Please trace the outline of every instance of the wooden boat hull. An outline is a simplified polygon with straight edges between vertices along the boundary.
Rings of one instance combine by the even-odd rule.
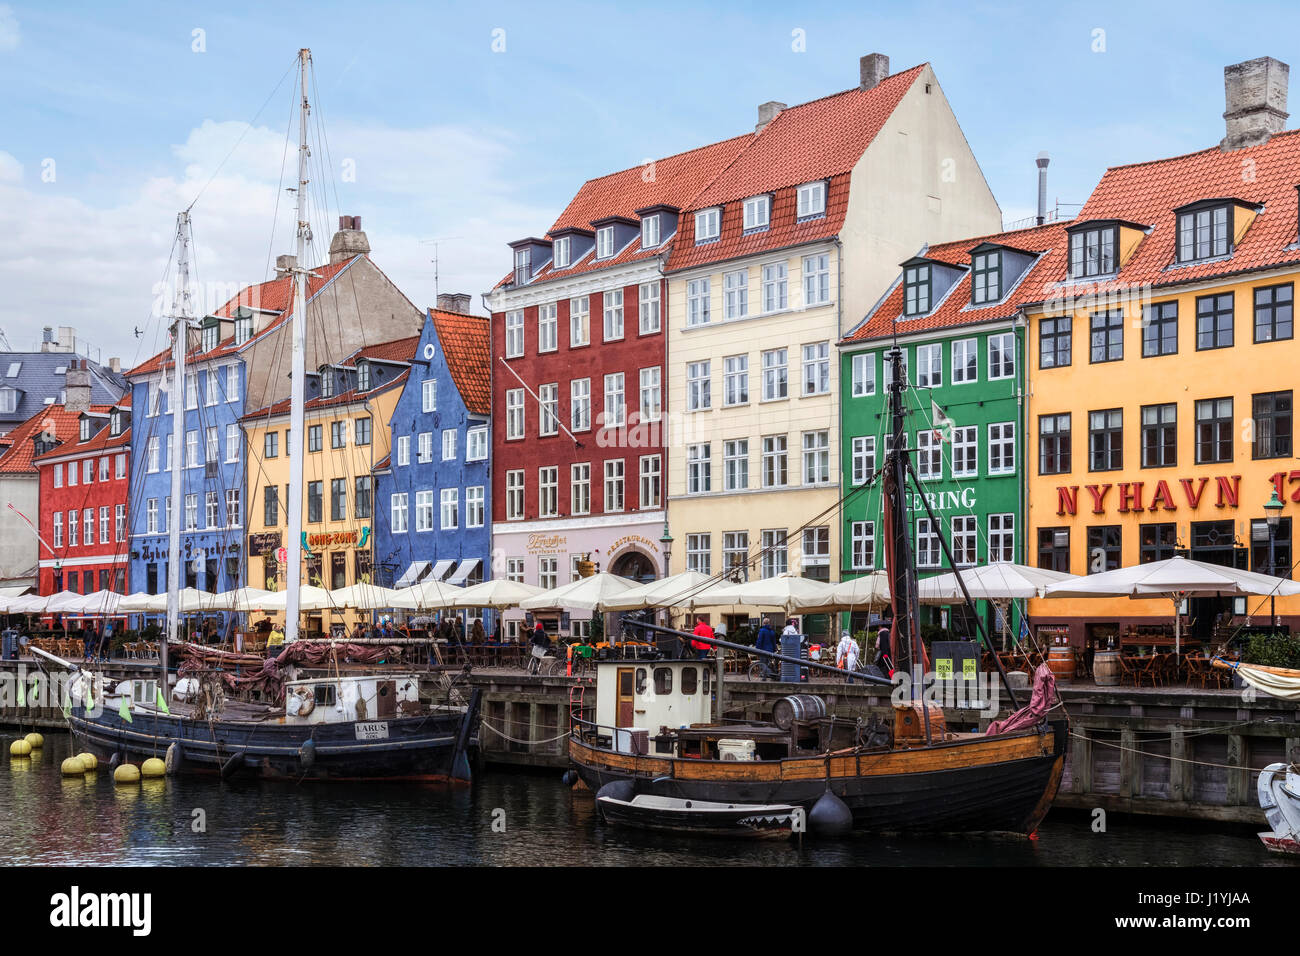
[[[917,749],[746,762],[688,759],[666,756],[625,754],[593,746],[576,737],[570,739],[570,757],[582,781],[595,792],[610,781],[627,780],[651,784],[651,792],[696,800],[759,804],[786,803],[809,809],[828,787],[849,806],[856,829],[888,831],[1033,833],[1047,812],[1059,788],[1068,739],[1067,724],[1061,720],[1039,729],[1004,735],[964,738]]]
[[[603,818],[612,825],[694,836],[783,839],[791,836],[793,807],[786,805],[769,806],[717,804],[698,802],[694,806],[662,807],[640,805],[636,802],[597,796],[597,805]],[[693,801],[676,801],[687,805]]]

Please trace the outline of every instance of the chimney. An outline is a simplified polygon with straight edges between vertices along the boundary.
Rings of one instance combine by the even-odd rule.
[[[41,352],[46,353],[52,351],[52,347],[54,343],[54,335],[53,328],[49,326],[45,326],[42,331]]]
[[[361,219],[357,216],[339,216],[339,231],[333,236],[329,251],[331,264],[335,264],[358,255],[368,254],[371,250],[367,237],[361,230]]]
[[[1226,111],[1223,115],[1227,133],[1219,147],[1224,151],[1263,144],[1275,133],[1285,129],[1289,66],[1271,57],[1262,57],[1226,67],[1224,73]]]
[[[296,255],[288,254],[277,255],[276,262],[276,274],[277,278],[289,276],[291,272],[296,266]]]
[[[440,293],[437,297],[437,310],[461,314],[470,314],[471,308],[471,295],[463,293]]]
[[[873,88],[889,75],[889,57],[879,53],[872,53],[860,58],[860,89],[865,91]]]
[[[56,348],[52,351],[69,352],[76,352],[76,336],[74,328],[61,326],[58,331],[58,340]]]
[[[65,375],[65,395],[64,408],[69,411],[80,413],[89,411],[91,403],[91,376],[85,360],[71,359],[69,363]]]
[[[121,361],[119,357],[110,357],[108,361],[108,366],[111,371],[115,373],[121,373]]]
[[[1049,154],[1045,151],[1041,151],[1036,158],[1036,164],[1038,168],[1038,188],[1037,225],[1043,225],[1046,220],[1047,208],[1047,170],[1050,160]]]
[[[761,132],[763,128],[771,122],[780,112],[786,108],[786,104],[775,101],[771,101],[761,104],[758,108],[758,121],[755,128],[756,133]]]

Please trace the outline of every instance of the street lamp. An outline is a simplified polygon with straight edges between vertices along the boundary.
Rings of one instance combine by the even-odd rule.
[[[1276,568],[1275,547],[1276,533],[1284,506],[1277,493],[1275,488],[1269,500],[1264,506],[1269,538],[1269,574],[1276,576]],[[1271,627],[1276,628],[1277,622],[1275,614],[1275,596],[1270,594],[1270,605]]]
[[[664,577],[670,576],[670,561],[673,539],[670,533],[667,518],[664,525],[663,533],[659,541],[662,547],[664,558]]]

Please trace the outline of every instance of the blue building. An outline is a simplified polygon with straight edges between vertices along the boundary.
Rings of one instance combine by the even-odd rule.
[[[441,295],[438,309],[428,311],[408,380],[391,417],[391,449],[389,457],[376,468],[375,581],[389,587],[404,587],[430,579],[465,586],[491,577],[490,437],[489,318],[469,315],[469,296]]]
[[[232,320],[210,316],[204,319],[186,363],[184,430],[178,446],[172,442],[172,384],[174,373],[169,351],[160,353],[126,374],[132,391],[132,434],[141,436],[138,444],[132,443],[130,522],[130,579],[133,590],[157,594],[165,593],[168,581],[168,534],[172,519],[181,521],[182,586],[215,593],[242,586],[245,492],[244,440],[239,420],[244,411],[246,390],[245,365],[239,353],[239,333],[227,328]],[[180,516],[171,515],[171,467],[182,467],[183,510]]]

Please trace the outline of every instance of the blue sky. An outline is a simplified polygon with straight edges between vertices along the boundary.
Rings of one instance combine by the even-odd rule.
[[[15,348],[30,346],[42,325],[74,325],[89,342],[129,363],[158,347],[161,323],[150,320],[176,212],[216,173],[194,210],[200,276],[219,288],[264,277],[269,253],[292,251],[285,197],[274,217],[292,77],[287,77],[249,132],[244,132],[304,44],[314,51],[317,107],[329,138],[329,164],[321,175],[330,221],[316,224],[324,244],[338,212],[362,215],[377,260],[419,306],[433,301],[433,239],[437,239],[442,291],[484,292],[510,266],[506,240],[543,231],[584,179],[753,129],[757,104],[772,99],[795,104],[856,85],[859,55],[884,51],[896,71],[929,60],[1009,221],[1032,213],[1037,151],[1051,152],[1049,198],[1081,203],[1107,166],[1203,149],[1222,137],[1222,66],[1265,54],[1294,64],[1300,16],[1295,5],[1199,3],[806,4],[772,3],[302,5],[0,3],[0,79],[7,94],[0,136],[0,325]],[[245,142],[216,171],[242,132]],[[805,51],[793,50],[795,31],[802,31]],[[340,172],[352,160],[355,182]]]

